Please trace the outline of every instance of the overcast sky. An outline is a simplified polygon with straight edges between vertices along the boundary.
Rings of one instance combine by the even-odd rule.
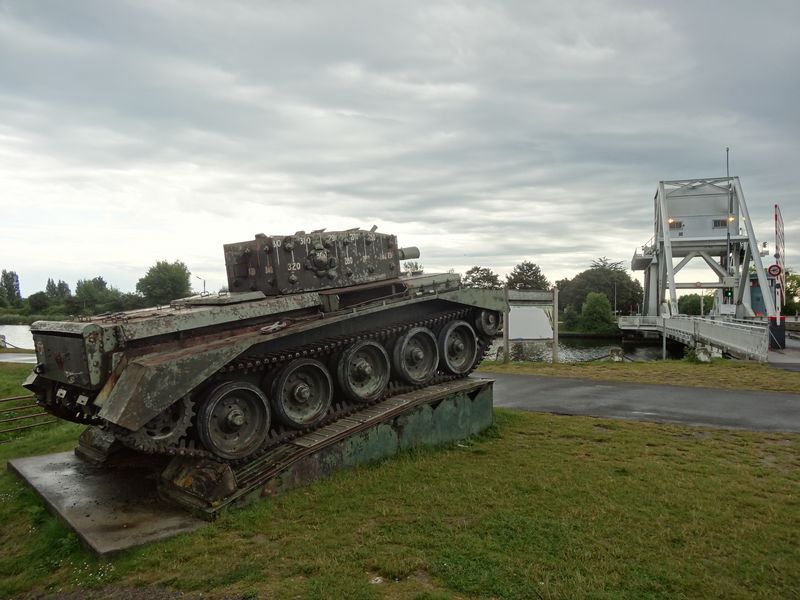
[[[551,281],[578,273],[599,255],[628,263],[635,248],[652,237],[652,200],[658,180],[725,175],[725,146],[731,146],[731,172],[740,177],[759,240],[774,242],[772,204],[780,203],[786,223],[788,263],[800,267],[797,163],[800,152],[800,2],[537,2],[219,1],[0,1],[0,267],[18,271],[24,296],[42,289],[48,276],[70,282],[98,275],[127,292],[157,259],[182,260],[214,290],[226,284],[222,244],[250,239],[255,233],[290,234],[301,229],[366,227],[397,234],[402,245],[419,245],[426,271],[488,266],[503,275],[524,258],[538,263]]]

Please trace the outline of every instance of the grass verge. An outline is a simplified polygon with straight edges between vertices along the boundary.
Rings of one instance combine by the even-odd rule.
[[[6,472],[0,478],[0,597],[92,588],[103,597],[119,589],[144,586],[205,593],[204,597],[407,598],[495,597],[499,598],[788,597],[800,590],[800,503],[796,494],[800,480],[800,435],[767,434],[498,411],[493,429],[477,439],[435,451],[412,451],[378,464],[336,474],[333,478],[224,516],[207,529],[127,553],[108,563],[95,561],[29,491]],[[0,459],[72,447],[80,428],[61,424],[0,448]]]
[[[734,431],[514,412],[497,410],[493,427],[479,438],[441,449],[409,452],[378,464],[336,474],[333,478],[224,516],[204,530],[123,554],[109,563],[97,561],[82,548],[75,535],[48,513],[36,496],[4,469],[8,458],[72,449],[82,427],[66,423],[35,430],[0,448],[0,598],[53,593],[63,590],[105,598],[135,588],[153,589],[155,597],[167,597],[171,590],[204,593],[204,597],[402,598],[433,599],[473,597],[490,598],[792,597],[800,587],[800,499],[800,435]],[[16,394],[30,366],[0,364],[0,396]]]
[[[7,421],[0,424],[0,445],[12,440],[21,439],[31,432],[34,428],[11,431],[6,430],[20,427],[24,427],[54,419],[49,415],[41,416],[42,409],[34,405],[34,400],[30,398],[16,400],[0,403],[0,420]],[[30,392],[21,387],[21,383],[31,371],[32,365],[28,364],[6,363],[0,363],[0,398],[6,398],[14,396],[29,396]],[[45,428],[53,427],[52,422],[41,426]],[[34,415],[30,418],[24,418],[24,417]]]
[[[615,363],[609,361],[577,363],[512,362],[507,364],[491,361],[484,361],[477,370],[486,372],[579,378],[636,383],[661,384],[691,387],[702,387],[800,393],[800,373],[778,369],[764,364],[730,360],[716,359],[709,363],[697,363],[679,360]]]

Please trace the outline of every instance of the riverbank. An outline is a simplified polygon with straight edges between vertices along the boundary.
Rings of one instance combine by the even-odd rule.
[[[31,349],[13,348],[0,348],[0,354],[35,354],[35,350]]]
[[[43,320],[56,321],[67,321],[71,320],[71,317],[67,315],[52,314],[52,315],[35,314],[27,315],[11,313],[0,313],[0,325],[30,325],[37,321]]]

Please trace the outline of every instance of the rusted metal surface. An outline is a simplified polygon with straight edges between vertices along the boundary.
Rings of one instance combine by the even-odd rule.
[[[222,448],[212,436],[235,438],[249,426],[242,414],[256,413],[234,394],[222,410],[206,410],[215,390],[227,382],[237,381],[240,388],[259,389],[266,399],[269,434],[252,438],[264,444],[251,452],[263,452],[285,439],[270,422],[301,431],[342,416],[336,409],[308,411],[308,418],[292,419],[284,409],[320,397],[318,387],[346,384],[351,402],[372,401],[396,392],[401,382],[425,386],[446,373],[465,377],[476,365],[498,328],[486,328],[486,323],[498,323],[505,303],[502,291],[464,289],[457,274],[402,276],[400,270],[401,251],[394,236],[357,231],[255,237],[255,241],[225,246],[231,289],[242,290],[223,296],[202,296],[175,301],[168,306],[104,315],[67,323],[36,322],[33,327],[38,364],[24,385],[36,394],[40,405],[55,415],[77,422],[104,427],[124,443],[140,451],[209,458],[208,446]],[[315,378],[289,377],[286,372],[300,368],[302,361],[320,361]],[[385,355],[392,358],[388,377],[370,377],[371,372],[382,365],[366,360]],[[203,437],[185,423],[201,414],[213,416]],[[410,327],[419,327],[426,345],[397,342]],[[437,339],[450,319],[460,320],[459,334]],[[374,353],[358,352],[354,345],[365,339]],[[228,448],[228,460],[239,458],[237,448]],[[340,368],[342,355],[351,357],[348,368]],[[356,387],[370,388],[361,399]],[[440,353],[449,359],[440,364]],[[329,267],[320,268],[324,257]]]
[[[5,423],[17,421],[44,416],[50,414],[46,412],[41,412],[29,415],[24,415],[10,418],[0,419],[0,424]]]
[[[40,406],[34,402],[29,402],[35,397],[31,395],[18,395],[0,399],[0,404],[3,408],[0,411],[0,437],[5,437],[5,434],[9,434],[49,424],[56,422],[56,420],[44,418],[51,416],[48,412],[42,412]],[[1,439],[0,443],[10,443],[16,438],[12,436],[6,439]],[[8,426],[7,424],[20,422],[21,421],[34,421],[23,425],[16,425]],[[35,413],[29,412],[35,410],[41,411]],[[7,417],[3,415],[12,415]]]
[[[224,245],[229,290],[233,291],[258,290],[268,295],[294,294],[306,291],[353,286],[397,277],[400,273],[400,259],[405,253],[398,248],[396,236],[370,231],[351,230],[330,232],[324,231],[306,233],[301,231],[291,236],[268,236],[260,234],[250,241]]]
[[[12,402],[13,401],[29,399],[33,399],[35,396],[31,394],[27,395],[21,395],[3,398],[4,399],[0,399],[0,403]]]
[[[2,430],[0,434],[6,433],[10,433],[33,428],[45,425],[56,423],[58,419],[48,419],[36,423],[14,427]],[[0,440],[0,444],[4,444],[13,442],[13,439],[8,439],[4,440]]]
[[[12,413],[23,410],[29,410],[37,408],[41,408],[37,404],[33,403],[27,405],[0,409],[0,414]]]

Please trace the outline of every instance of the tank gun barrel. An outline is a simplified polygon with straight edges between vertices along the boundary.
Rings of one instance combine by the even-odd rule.
[[[400,260],[405,260],[416,259],[420,257],[420,252],[418,247],[407,247],[403,248],[398,248],[398,255]]]

